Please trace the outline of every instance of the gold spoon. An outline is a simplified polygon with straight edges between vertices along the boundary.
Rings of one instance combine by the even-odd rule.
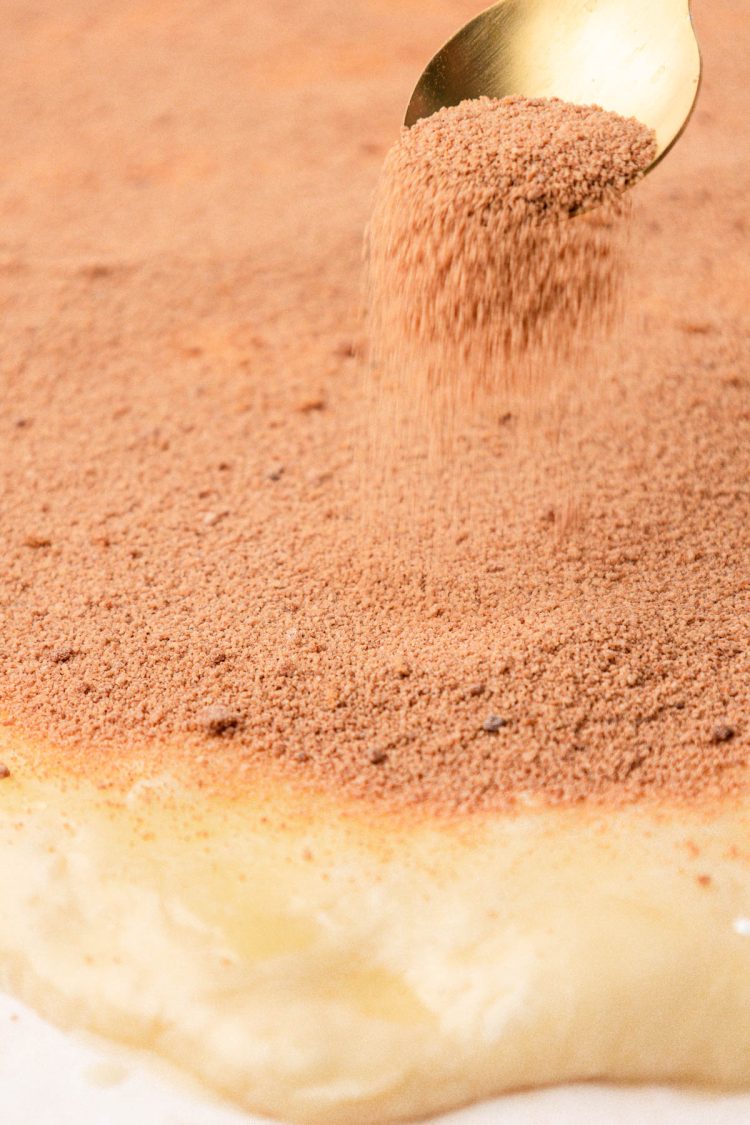
[[[701,73],[701,58],[691,19],[689,0],[501,0],[465,25],[435,56],[424,71],[409,105],[405,121],[407,127],[441,108],[484,95],[498,98],[517,93],[529,97],[556,97],[579,104],[594,104],[628,117],[632,115],[655,130],[658,148],[653,167],[669,150],[685,129],[697,97]]]

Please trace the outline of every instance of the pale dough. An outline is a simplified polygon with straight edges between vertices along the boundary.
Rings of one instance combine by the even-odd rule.
[[[182,792],[176,778],[151,779],[124,795],[107,795],[79,782],[26,782],[19,773],[1,786],[0,982],[63,1026],[83,1027],[164,1056],[250,1109],[295,1121],[384,1125],[518,1088],[578,1079],[669,1080],[737,1086],[750,1079],[750,818],[741,807],[527,810],[519,814],[445,821],[367,814],[258,785],[256,799],[233,803]]]

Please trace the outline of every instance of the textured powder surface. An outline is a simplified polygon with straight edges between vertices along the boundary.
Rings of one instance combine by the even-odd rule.
[[[385,164],[394,169],[407,199],[413,192],[404,177],[411,176],[424,188],[423,195],[443,195],[443,204],[451,205],[446,193],[467,192],[468,210],[479,210],[486,222],[503,213],[519,217],[547,218],[576,212],[604,201],[612,192],[619,193],[634,183],[657,155],[653,131],[633,118],[627,119],[598,107],[572,104],[556,98],[529,98],[511,96],[501,99],[482,97],[444,108],[403,131]],[[439,211],[432,197],[424,201]]]
[[[736,47],[744,18],[728,0],[712,3],[702,32],[708,77],[694,122],[669,159],[638,188],[633,224],[639,249],[622,349],[603,353],[595,384],[574,388],[562,422],[540,419],[536,441],[519,440],[525,418],[488,411],[457,437],[458,455],[424,489],[402,497],[397,565],[377,535],[363,533],[361,451],[370,423],[358,299],[361,239],[377,177],[418,63],[474,10],[453,0],[411,16],[389,0],[347,6],[313,0],[298,21],[271,3],[218,2],[206,10],[169,3],[120,5],[112,12],[75,0],[59,12],[30,14],[26,3],[11,3],[12,45],[3,55],[0,293],[4,324],[0,445],[2,564],[0,600],[0,713],[19,739],[38,739],[38,751],[13,769],[80,772],[106,782],[162,770],[241,793],[257,767],[340,792],[396,805],[427,801],[443,809],[502,807],[522,795],[550,801],[732,793],[742,782],[750,734],[750,343],[746,200],[750,90],[746,60]],[[422,532],[443,484],[466,499],[444,548],[425,565]],[[565,519],[560,482],[575,499],[575,520]],[[310,19],[320,40],[309,50]]]
[[[574,106],[559,100],[510,97],[500,100],[481,98],[444,109],[404,130],[388,156],[378,187],[368,239],[370,322],[381,380],[396,391],[399,403],[410,398],[419,417],[430,411],[443,426],[482,395],[497,408],[516,390],[527,397],[550,383],[560,389],[563,362],[584,357],[586,344],[615,321],[624,265],[622,220],[628,204],[623,194],[655,159],[657,144],[650,128],[594,106]]]

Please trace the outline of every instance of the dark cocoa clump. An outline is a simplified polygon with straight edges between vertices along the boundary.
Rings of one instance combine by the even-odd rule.
[[[210,736],[221,736],[234,734],[239,728],[241,724],[241,717],[231,710],[221,705],[213,705],[204,709],[198,716],[198,724],[200,729]]]

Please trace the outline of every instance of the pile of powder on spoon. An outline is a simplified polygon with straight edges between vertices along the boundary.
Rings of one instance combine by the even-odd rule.
[[[617,310],[622,274],[620,218],[625,208],[623,195],[656,157],[654,132],[641,123],[595,107],[569,104],[557,99],[502,98],[478,98],[444,109],[404,130],[386,160],[378,188],[367,243],[370,320],[380,387],[395,391],[397,406],[407,417],[433,416],[444,426],[460,407],[488,394],[496,405],[518,391],[529,400],[563,363],[578,359],[583,348],[609,327]]]

